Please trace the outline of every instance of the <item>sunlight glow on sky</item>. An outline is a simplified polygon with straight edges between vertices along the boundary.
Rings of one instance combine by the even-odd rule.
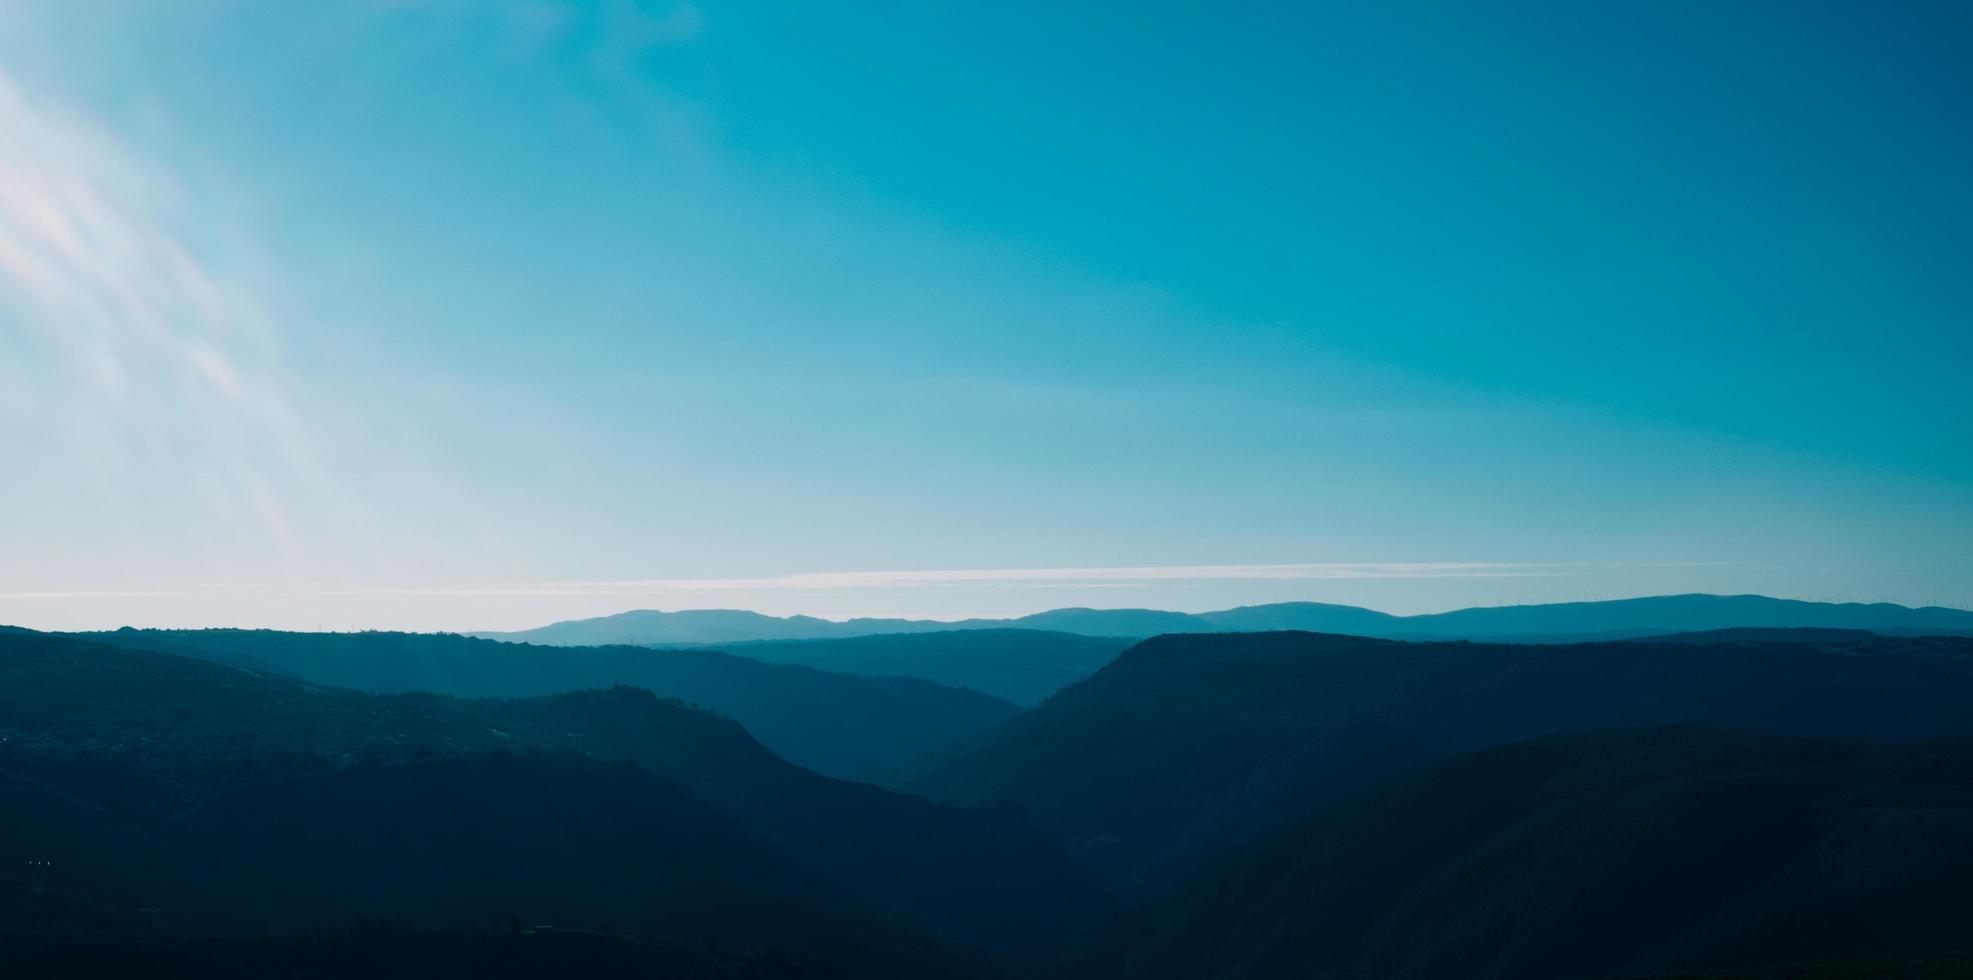
[[[1476,604],[1704,591],[1973,606],[1973,104],[1973,9],[1960,4],[1471,5],[860,4],[386,0],[337,4],[0,0],[0,624],[53,628],[171,625],[500,629],[641,607],[957,618],[1083,605],[1187,609],[1306,598],[1413,613]]]

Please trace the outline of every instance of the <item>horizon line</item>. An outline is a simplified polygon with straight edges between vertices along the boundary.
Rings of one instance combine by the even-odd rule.
[[[686,578],[581,579],[525,583],[473,585],[379,586],[266,585],[251,583],[208,583],[175,589],[135,589],[29,590],[0,592],[0,601],[185,597],[236,592],[306,596],[406,596],[501,597],[659,594],[664,592],[797,591],[832,589],[902,588],[954,584],[1010,584],[1071,588],[1130,582],[1348,580],[1543,577],[1578,575],[1599,568],[1722,567],[1733,563],[1710,561],[1607,562],[1475,562],[1357,562],[1138,566],[1067,566],[1063,567],[802,572],[767,576]]]

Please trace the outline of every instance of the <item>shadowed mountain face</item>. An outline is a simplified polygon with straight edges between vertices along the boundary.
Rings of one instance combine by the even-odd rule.
[[[837,672],[874,676],[911,676],[983,692],[1024,707],[1031,707],[1061,689],[1090,675],[1136,641],[1128,638],[1021,629],[984,629],[913,634],[891,634],[831,640],[766,641],[729,645],[724,649],[745,657],[773,663],[793,663]]]
[[[974,975],[974,958],[898,921],[745,830],[685,788],[635,767],[568,754],[495,752],[389,761],[230,786],[183,812],[152,805],[121,811],[157,792],[140,774],[99,760],[0,760],[6,856],[14,868],[29,864],[29,880],[80,893],[111,909],[152,909],[144,918],[170,930],[219,935],[303,934],[370,916],[437,930],[482,928],[515,921],[583,929],[606,929],[753,950],[779,948],[822,955],[856,973],[892,977]]]
[[[1467,756],[1313,815],[1209,866],[1167,899],[1133,916],[1074,975],[1144,980],[1209,976],[1238,980],[1298,976],[1417,978],[1570,978],[1973,947],[1965,890],[1973,884],[1973,743],[1961,741],[1884,746],[1851,746],[1695,729],[1647,729],[1563,736]]]
[[[0,635],[0,857],[9,870],[46,859],[45,883],[118,909],[161,908],[169,924],[205,929],[311,928],[327,919],[390,913],[424,927],[455,928],[518,915],[566,925],[650,929],[683,941],[815,951],[889,975],[967,972],[967,961],[911,925],[1015,955],[1038,953],[1090,929],[1112,906],[1062,853],[1059,844],[1009,810],[969,811],[819,776],[776,758],[734,723],[639,690],[619,689],[513,701],[366,695],[214,662],[25,633]]]
[[[790,665],[773,665],[707,650],[656,651],[634,647],[568,649],[499,643],[445,634],[365,633],[325,634],[251,630],[128,630],[76,635],[99,642],[201,658],[372,693],[430,692],[465,697],[522,697],[627,684],[700,705],[737,720],[772,750],[797,764],[830,776],[888,783],[920,757],[1012,717],[1016,706],[978,692],[943,686],[915,678],[855,676]]]
[[[629,760],[693,789],[748,828],[861,896],[922,921],[940,933],[1018,955],[1033,955],[1060,947],[1094,929],[1115,906],[1064,853],[1059,838],[1039,831],[1012,809],[954,808],[864,784],[823,777],[777,758],[735,726],[634,689],[620,688],[529,699],[465,703],[462,709],[505,730],[537,733],[600,758]]]
[[[1452,754],[1544,734],[1613,726],[1696,723],[1813,737],[1904,739],[1973,734],[1973,641],[1953,638],[1892,639],[1874,636],[1846,643],[1616,643],[1538,646],[1398,642],[1304,633],[1165,636],[1139,644],[1084,682],[929,767],[909,785],[935,799],[972,805],[1012,802],[1069,839],[1073,852],[1130,895],[1157,894],[1214,851],[1376,782]]]
[[[1695,594],[1592,602],[1474,608],[1434,614],[1400,616],[1349,606],[1310,602],[1279,603],[1192,614],[1152,610],[1059,609],[1013,619],[945,621],[858,619],[839,622],[799,616],[785,619],[738,611],[636,611],[592,619],[567,621],[528,631],[475,634],[487,638],[554,645],[731,643],[755,640],[840,638],[875,634],[987,629],[1035,629],[1087,635],[1142,638],[1160,634],[1297,630],[1388,638],[1479,639],[1520,642],[1571,641],[1743,627],[1806,627],[1901,631],[1973,633],[1973,611],[1936,607],[1911,608],[1892,604],[1820,603],[1752,596],[1724,596]]]
[[[683,786],[632,766],[569,755],[493,753],[370,765],[244,786],[216,796],[165,827],[174,860],[198,871],[177,907],[200,910],[200,918],[176,924],[216,926],[227,933],[294,932],[366,915],[464,929],[514,916],[528,922],[595,925],[644,903],[673,921],[689,913],[690,932],[719,926],[695,907],[717,901],[708,887],[723,881],[772,895],[841,901],[828,882],[752,836]],[[740,902],[760,902],[764,895],[740,895]]]

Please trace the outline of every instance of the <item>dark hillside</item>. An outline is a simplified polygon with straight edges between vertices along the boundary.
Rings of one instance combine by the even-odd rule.
[[[889,924],[841,889],[740,828],[689,790],[628,763],[605,763],[572,754],[499,753],[373,766],[238,789],[189,814],[166,831],[186,890],[158,904],[172,908],[169,924],[242,934],[306,932],[323,924],[374,916],[436,929],[470,928],[508,920],[709,941],[728,948],[804,950],[828,958],[856,976],[964,975],[952,951],[904,926]]]
[[[1248,980],[1313,976],[1412,978],[1572,978],[1973,947],[1973,742],[1856,746],[1682,728],[1562,736],[1467,756],[1311,816],[1233,856],[1214,862],[1170,898],[1139,914],[1077,972],[1079,976]]]
[[[1912,739],[1973,733],[1973,642],[1955,638],[1865,639],[1845,642],[1611,643],[1546,646],[1398,642],[1306,633],[1165,636],[1135,646],[1097,674],[930,768],[912,785],[932,798],[972,805],[1012,802],[1067,838],[1085,861],[1132,894],[1155,894],[1203,857],[1247,835],[1436,758],[1549,733],[1618,726],[1701,723],[1778,734],[1855,739]]]
[[[784,758],[827,775],[887,783],[922,756],[1012,717],[1017,708],[987,695],[910,678],[853,676],[790,665],[773,665],[707,650],[656,651],[638,647],[554,647],[496,642],[446,634],[366,633],[308,633],[226,630],[123,630],[78,636],[119,646],[176,654],[282,673],[316,683],[382,694],[428,692],[466,697],[522,697],[627,685],[697,704],[731,717]]]
[[[993,949],[1024,955],[1036,954],[1087,936],[1115,906],[1063,852],[1059,839],[1037,829],[1013,810],[950,807],[860,783],[827,778],[782,761],[734,725],[631,688],[510,701],[468,702],[464,710],[505,729],[552,738],[600,758],[628,760],[689,787],[809,866],[880,905],[914,916],[939,931]]]
[[[630,688],[525,701],[464,701],[427,695],[371,696],[205,661],[22,632],[0,637],[0,861],[36,868],[37,883],[83,894],[115,908],[158,907],[186,914],[185,927],[241,924],[243,910],[279,923],[317,915],[365,914],[362,890],[396,873],[349,856],[321,863],[337,842],[303,844],[299,835],[374,824],[406,849],[425,834],[468,840],[424,820],[460,800],[500,814],[542,797],[576,806],[649,811],[637,827],[550,813],[530,824],[493,822],[477,832],[485,854],[504,855],[511,865],[567,868],[576,878],[541,877],[539,902],[492,879],[480,893],[529,910],[575,916],[610,908],[619,925],[650,916],[617,902],[643,879],[581,879],[584,854],[630,853],[660,871],[650,892],[697,867],[648,850],[654,842],[609,840],[615,832],[700,840],[693,853],[718,865],[705,874],[751,895],[769,884],[756,873],[775,861],[826,887],[798,901],[874,923],[895,917],[1007,952],[1038,952],[1092,928],[1110,905],[1062,854],[1058,841],[1024,824],[1017,813],[953,808],[807,772],[774,756],[731,721]],[[426,879],[394,880],[403,900],[433,911],[420,925],[453,928],[474,923],[439,915],[455,871],[435,868]],[[258,868],[306,883],[285,919],[280,902],[245,898],[280,894],[278,883],[249,879]],[[308,824],[312,814],[336,812],[339,798],[370,808],[328,825]],[[395,855],[378,848],[406,873],[445,854]],[[488,749],[513,749],[521,762],[496,763]],[[284,820],[300,821],[293,832],[264,833]],[[566,905],[573,895],[593,895],[596,905]],[[425,794],[428,785],[450,785],[443,799]],[[469,919],[485,910],[467,904],[455,911]],[[630,873],[607,862],[592,872]],[[900,942],[869,936],[881,949]]]
[[[909,634],[891,634],[841,639],[759,642],[724,646],[728,652],[767,662],[800,664],[820,669],[860,675],[919,677],[942,684],[980,691],[1024,707],[1033,706],[1064,687],[1088,677],[1136,641],[1130,639],[1028,629],[981,629]]]

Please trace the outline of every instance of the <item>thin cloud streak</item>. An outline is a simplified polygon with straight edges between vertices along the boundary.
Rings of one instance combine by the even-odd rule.
[[[742,578],[603,580],[469,587],[333,590],[321,594],[350,595],[533,596],[635,595],[681,592],[749,592],[934,587],[950,585],[1004,585],[1024,587],[1085,587],[1146,582],[1327,580],[1527,577],[1577,574],[1582,565],[1551,563],[1439,562],[1435,563],[1348,563],[1220,565],[829,572]]]
[[[0,601],[13,600],[27,601],[31,600],[108,599],[170,597],[181,597],[187,594],[183,592],[153,591],[70,591],[66,592],[0,592]]]

